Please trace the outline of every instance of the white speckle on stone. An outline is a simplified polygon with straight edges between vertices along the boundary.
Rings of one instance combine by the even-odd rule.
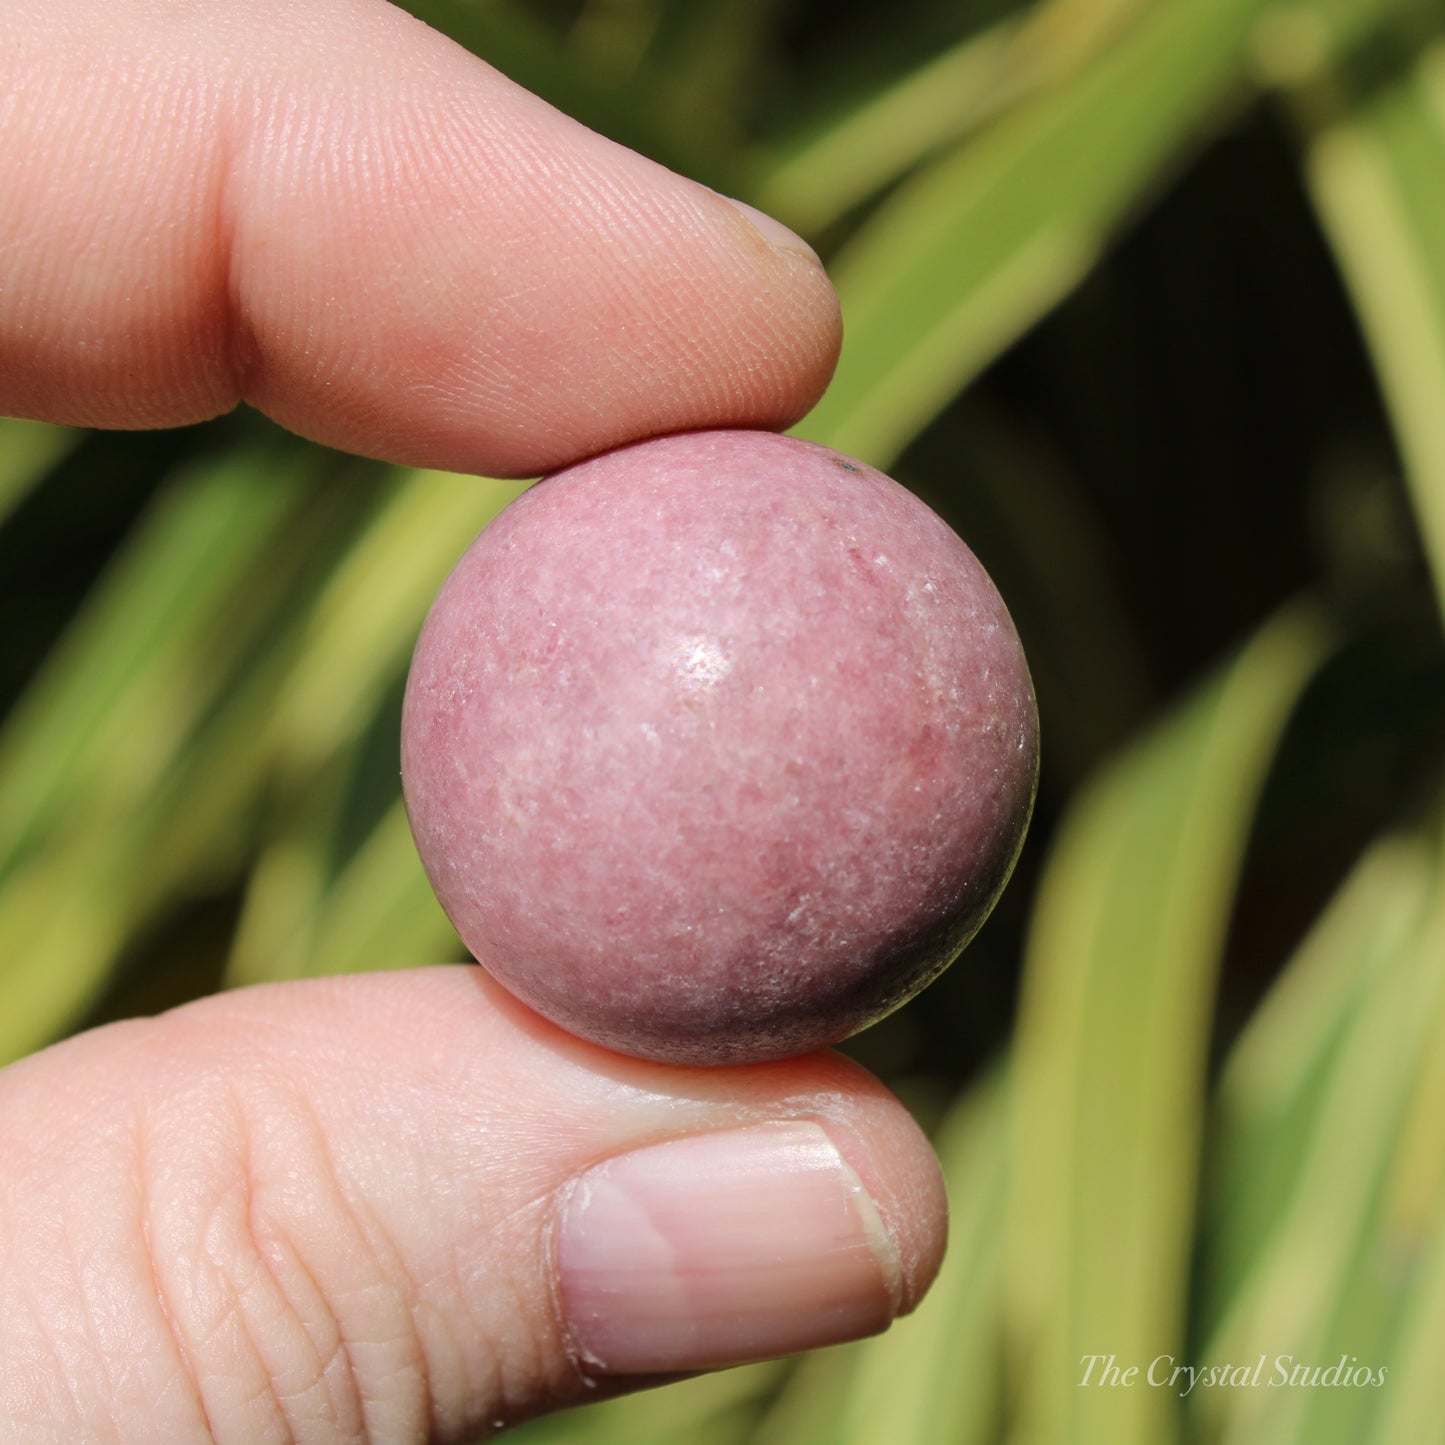
[[[691,692],[703,692],[711,690],[728,674],[732,666],[732,658],[717,641],[704,635],[681,637],[674,648],[673,661],[675,675],[684,688]]]

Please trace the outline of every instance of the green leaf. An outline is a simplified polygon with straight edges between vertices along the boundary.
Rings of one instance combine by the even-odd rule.
[[[258,741],[278,776],[275,812],[248,885],[246,902],[227,969],[229,984],[459,957],[459,945],[425,882],[400,809],[396,768],[389,767],[387,790],[398,798],[391,822],[380,825],[342,878],[335,877],[337,860],[346,861],[347,793],[369,782],[357,774],[359,739],[376,725],[381,701],[400,684],[427,606],[462,552],[493,517],[526,485],[431,471],[400,472],[395,489],[326,580]],[[357,868],[366,879],[356,891]]]
[[[80,434],[67,428],[14,418],[0,418],[0,523],[78,442]]]
[[[466,953],[435,896],[417,854],[403,805],[399,799],[317,902],[307,921],[305,949],[296,964],[296,975],[332,974],[414,966],[465,958]]]
[[[71,833],[64,846],[25,861],[0,888],[0,960],[0,1068],[52,1041],[93,997],[107,965],[115,956],[126,927],[125,887],[114,866],[116,843],[132,843],[134,835],[96,829]]]
[[[1445,50],[1437,44],[1415,63],[1367,91],[1348,110],[1319,130],[1307,147],[1306,172],[1311,196],[1354,302],[1393,421],[1441,607],[1445,609],[1445,387],[1445,123]]]
[[[1260,786],[1290,710],[1325,649],[1324,628],[1313,611],[1296,607],[1264,628],[1229,667],[1086,788],[1066,817],[1047,862],[1031,926],[1013,1072],[1015,1169],[1006,1287],[1013,1337],[1019,1344],[1023,1407],[1019,1439],[1062,1445],[1161,1445],[1177,1436],[1177,1405],[1168,1391],[1144,1387],[1080,1388],[1085,1357],[1114,1355],[1122,1366],[1140,1365],[1183,1344],[1212,997],[1234,889]]]
[[[1403,1440],[1423,1442],[1445,1438],[1445,1379],[1438,1365],[1445,1347],[1445,1121],[1440,1117],[1445,1094],[1445,1028],[1438,1017],[1404,1117],[1385,1204],[1384,1248],[1412,1286],[1390,1352],[1388,1394],[1378,1403],[1379,1419],[1372,1438],[1384,1445]]]
[[[1150,5],[1095,59],[956,151],[929,166],[885,204],[837,259],[833,272],[841,296],[847,342],[833,385],[800,432],[885,467],[949,399],[1079,282],[1120,222],[1209,126],[1245,82],[1248,40],[1265,0],[1175,0]]]
[[[337,760],[296,784],[278,789],[277,812],[263,829],[265,835],[248,876],[243,906],[234,934],[222,981],[229,987],[301,977],[307,973],[306,961],[317,922],[333,880],[330,859],[332,844],[344,806],[349,770]],[[268,755],[261,766],[270,767]]]
[[[966,35],[905,75],[809,127],[803,135],[772,144],[753,161],[752,200],[808,235],[822,232],[858,204],[908,175],[919,163],[976,132],[989,121],[1046,86],[1059,84],[1111,39],[1150,0],[1050,0]]]
[[[1352,1022],[1416,939],[1435,882],[1436,861],[1417,838],[1391,838],[1375,844],[1359,862],[1292,957],[1232,1049],[1221,1076],[1214,1115],[1214,1162],[1208,1207],[1207,1271],[1201,1330],[1207,1340],[1220,1331],[1225,1304],[1238,1296],[1251,1272],[1267,1258],[1273,1234],[1296,1194],[1310,1139],[1322,1126],[1325,1095]]]
[[[246,453],[180,478],[160,497],[96,588],[0,732],[0,875],[26,839],[37,837],[62,816],[87,817],[92,828],[128,811],[151,790],[224,676],[225,654],[218,646],[218,631],[227,617],[246,622],[258,579],[271,577],[261,560],[283,519],[295,511],[302,478],[312,472],[310,453],[291,453],[292,462],[278,468],[270,453]]]
[[[967,38],[808,136],[777,147],[769,157],[756,159],[750,199],[806,235],[820,233],[862,201],[908,173],[920,161],[971,132],[1013,98],[1023,83],[1017,21],[1006,21]]]
[[[1412,1290],[1414,1266],[1439,1207],[1440,1142],[1428,1140],[1425,1213],[1403,1207],[1412,1197],[1402,1146],[1421,1143],[1421,1131],[1408,1128],[1412,1099],[1426,1106],[1429,1123],[1438,1124],[1439,1101],[1422,1092],[1422,1083],[1437,1085],[1445,1060],[1431,1059],[1445,1044],[1445,900],[1439,842],[1433,837],[1418,844],[1418,860],[1397,862],[1396,905],[1381,912],[1375,939],[1363,940],[1362,972],[1342,1036],[1330,1051],[1316,1106],[1306,1117],[1279,1116],[1280,1133],[1302,1126],[1306,1132],[1287,1196],[1218,1330],[1205,1349],[1208,1359],[1264,1359],[1271,1375],[1280,1356],[1305,1367],[1334,1365],[1340,1358],[1370,1369],[1395,1362],[1399,1322]],[[1368,1420],[1384,1398],[1379,1388],[1265,1388],[1214,1392],[1199,1403],[1212,1437],[1244,1445],[1331,1445],[1369,1438]],[[1430,883],[1429,908],[1418,909],[1418,868]]]
[[[569,47],[564,37],[546,25],[534,6],[511,0],[401,0],[402,7],[458,42],[519,84],[581,123],[684,174],[713,181],[724,181],[729,159],[725,148],[702,125],[678,125],[675,115],[659,116],[650,86],[629,87]]]
[[[8,1006],[0,1026],[0,1060],[48,1043],[92,1006],[137,934],[161,910],[223,885],[244,854],[269,762],[265,731],[320,577],[369,498],[365,486],[311,486],[334,462],[315,449],[291,445],[279,467],[272,448],[243,450],[224,462],[204,464],[173,483],[129,540],[0,737],[0,786],[11,867],[0,895],[0,987]]]
[[[220,887],[240,865],[250,842],[249,819],[263,780],[267,754],[257,746],[292,639],[281,634],[270,652],[221,707],[162,760],[147,791],[123,807],[97,807],[63,818],[40,845],[22,857],[0,889],[0,1017],[0,1066],[54,1040],[95,1003],[136,934],[162,910]]]
[[[304,779],[367,726],[379,698],[404,671],[431,600],[462,553],[492,518],[525,489],[525,484],[432,471],[401,472],[394,491],[327,580],[268,730],[282,768]]]

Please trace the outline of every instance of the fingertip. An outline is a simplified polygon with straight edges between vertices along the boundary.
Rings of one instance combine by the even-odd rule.
[[[860,1065],[831,1049],[783,1065],[798,1071],[798,1083],[819,1101],[817,1117],[868,1195],[897,1257],[898,1289],[894,1318],[911,1313],[926,1295],[941,1266],[947,1243],[948,1203],[942,1171],[933,1145],[910,1111],[889,1088]]]
[[[738,212],[767,245],[779,251],[799,257],[821,268],[821,260],[814,249],[800,236],[770,214],[738,199],[724,197]]]
[[[707,426],[785,428],[810,409],[830,379],[839,344],[837,301],[820,266],[709,190],[595,133],[529,94],[459,46],[381,0],[321,0],[296,10],[265,0],[172,7],[57,0],[5,28],[0,78],[17,98],[21,127],[0,157],[0,410],[86,425],[141,427],[197,422],[245,399],[301,434],[340,448],[406,463],[501,475],[530,476],[633,439]]]
[[[261,339],[260,362],[250,372],[247,399],[292,429],[333,446],[402,462],[505,477],[535,476],[632,441],[686,430],[727,427],[785,430],[812,409],[831,379],[841,346],[841,315],[835,291],[817,257],[795,237],[781,244],[734,202],[590,131],[489,71],[485,93],[419,120],[407,174],[404,212],[377,205],[365,189],[333,200],[336,215],[309,228],[317,236],[352,234],[358,244],[309,253],[293,238],[279,251],[273,238],[316,198],[267,196],[278,171],[261,157],[252,168],[261,179],[237,235],[236,277],[247,334]]]
[[[827,1132],[811,1120],[778,1120],[678,1137],[612,1157],[584,1173],[565,1193],[558,1234],[557,1265],[569,1339],[585,1366],[606,1373],[677,1372],[739,1364],[868,1335],[885,1328],[899,1306],[898,1256],[872,1202]]]
[[[822,1055],[769,1068],[771,1105],[758,1120],[680,1134],[611,1155],[574,1178],[561,1192],[556,1255],[563,1330],[584,1371],[609,1377],[719,1368],[832,1345],[879,1333],[916,1306],[938,1272],[946,1235],[946,1203],[936,1159],[911,1117],[872,1082]]]
[[[518,1071],[505,1081],[521,1093],[544,1079],[558,1097],[574,1100],[573,1118],[591,1117],[599,1128],[578,1168],[637,1147],[664,1141],[679,1130],[734,1129],[806,1120],[821,1128],[873,1209],[895,1263],[894,1317],[911,1313],[927,1293],[941,1266],[948,1239],[948,1200],[942,1171],[932,1142],[904,1103],[877,1076],[833,1048],[778,1061],[696,1069],[625,1056],[573,1035],[531,1010],[480,967],[463,970],[460,978],[433,975],[434,984],[444,989],[460,985],[476,992],[479,1008],[465,1027],[501,1030],[501,1041],[488,1051],[492,1059],[515,1059]]]

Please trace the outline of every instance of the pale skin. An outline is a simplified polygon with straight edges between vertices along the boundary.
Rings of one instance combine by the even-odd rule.
[[[841,337],[828,279],[804,250],[764,234],[720,197],[594,135],[380,0],[5,0],[0,23],[0,413],[105,428],[192,424],[246,401],[301,434],[362,454],[483,474],[530,475],[649,434],[709,426],[786,427],[827,385]],[[514,1002],[475,968],[456,967],[249,989],[81,1036],[0,1072],[0,1441],[464,1441],[483,1429],[653,1381],[650,1372],[611,1368],[578,1340],[559,1260],[559,1218],[588,1170],[667,1139],[735,1136],[743,1175],[751,1139],[824,1141],[871,1199],[890,1263],[887,1313],[911,1310],[932,1280],[944,1247],[945,1207],[933,1153],[908,1115],[878,1082],[835,1054],[713,1072],[643,1064],[575,1041]],[[677,1264],[681,1280],[714,1264],[703,1228]],[[822,1126],[795,1136],[724,1133],[780,1120]],[[806,1296],[788,1304],[801,1318],[765,1336],[771,1343],[808,1334]],[[879,1327],[861,1306],[850,1329]]]

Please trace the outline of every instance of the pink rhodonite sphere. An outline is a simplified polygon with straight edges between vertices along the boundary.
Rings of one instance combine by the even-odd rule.
[[[546,478],[506,510],[468,550],[437,597],[416,649],[404,706],[402,764],[407,807],[419,851],[441,902],[476,959],[519,997],[572,1032],[632,1055],[696,1065],[782,1058],[846,1038],[911,998],[953,960],[987,915],[1015,863],[1032,805],[1038,725],[1027,667],[1005,606],[972,553],[934,512],[883,474],[813,444],[758,431],[676,435],[619,449]]]

